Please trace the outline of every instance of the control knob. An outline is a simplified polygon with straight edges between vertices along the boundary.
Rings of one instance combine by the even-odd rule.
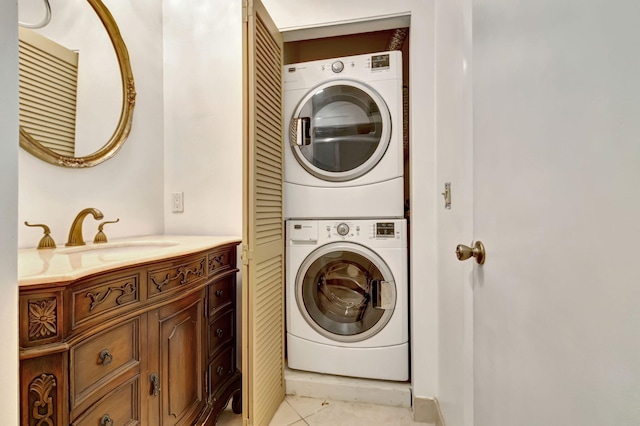
[[[348,234],[349,232],[349,226],[345,223],[340,223],[337,227],[336,229],[339,235],[344,236]]]
[[[335,73],[339,73],[343,71],[344,67],[344,65],[342,61],[336,61],[332,63],[331,67],[333,72]]]

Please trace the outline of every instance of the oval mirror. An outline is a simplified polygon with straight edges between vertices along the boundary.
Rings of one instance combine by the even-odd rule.
[[[52,82],[44,82],[40,80],[44,69],[57,69],[58,57],[74,53],[72,49],[50,58],[35,57],[27,50],[32,48],[23,41],[23,34],[31,30],[20,29],[20,146],[42,160],[61,167],[80,168],[92,167],[105,161],[114,156],[120,149],[130,133],[136,96],[133,74],[131,68],[127,49],[113,16],[101,0],[77,0],[84,5],[88,3],[97,16],[108,37],[106,44],[113,47],[120,76],[114,79],[121,95],[115,103],[112,122],[108,120],[109,113],[90,113],[95,117],[99,117],[100,122],[96,122],[95,118],[89,122],[83,121],[83,129],[82,138],[92,140],[84,141],[77,140],[76,117],[85,112],[86,101],[76,100],[75,96],[81,92],[75,86],[85,85],[104,86],[105,69],[83,69],[84,74],[78,73],[77,69],[84,66],[82,60],[75,59],[76,76],[89,76],[88,81],[82,79],[65,76],[58,80],[58,71],[49,72],[56,80]],[[68,98],[73,98],[69,106],[63,106],[67,111],[61,113],[55,112],[43,118],[39,110],[51,110]],[[72,15],[67,14],[61,25],[66,25],[67,29],[79,20],[75,10]],[[91,95],[90,103],[108,108],[113,102]],[[87,137],[87,128],[94,129],[107,126],[106,133],[96,137],[92,132],[91,137]],[[70,139],[69,146],[58,147],[56,142],[50,144],[49,139]],[[24,88],[31,83],[37,93],[34,98],[24,99],[29,89]],[[77,37],[90,37],[94,32],[93,28],[85,33],[80,32]],[[65,131],[71,135],[59,136],[59,127],[67,127]],[[51,12],[51,20],[56,21],[56,7]],[[66,85],[69,95],[58,91]],[[82,93],[96,93],[84,86]],[[51,42],[44,36],[44,42],[57,46],[56,42]],[[117,116],[117,103],[121,104],[119,116]],[[70,7],[70,2],[65,2],[65,7]],[[83,52],[75,53],[82,58]],[[40,2],[40,8],[44,11],[44,6]],[[42,51],[38,46],[34,51]],[[85,148],[79,146],[82,141]]]

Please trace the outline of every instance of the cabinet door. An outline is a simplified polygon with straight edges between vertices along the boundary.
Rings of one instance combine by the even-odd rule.
[[[198,293],[150,312],[149,323],[149,354],[155,362],[150,362],[149,381],[149,420],[158,419],[154,423],[162,426],[191,424],[205,405],[204,379],[205,375],[203,361],[204,352],[203,339],[203,292]],[[157,380],[152,378],[155,373]]]

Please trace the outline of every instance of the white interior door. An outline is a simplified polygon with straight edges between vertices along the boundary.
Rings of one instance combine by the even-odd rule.
[[[586,0],[515,2],[507,0],[475,0],[473,5],[474,239],[483,241],[487,251],[486,264],[474,267],[474,398],[475,426],[605,425],[628,426],[640,424],[640,283],[637,269],[640,232],[640,58],[638,52],[640,3],[631,1],[610,2]]]

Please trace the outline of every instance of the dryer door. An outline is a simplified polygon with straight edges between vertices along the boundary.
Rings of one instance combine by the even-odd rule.
[[[296,299],[299,310],[310,326],[323,336],[336,341],[345,342],[355,342],[368,339],[382,330],[392,316],[396,303],[396,285],[389,267],[377,254],[363,246],[351,243],[332,243],[321,247],[312,252],[303,262],[298,272],[296,280]]]
[[[320,179],[331,181],[346,181],[354,179],[367,173],[380,161],[389,145],[392,125],[389,110],[381,96],[369,86],[355,81],[347,80],[335,80],[316,87],[307,94],[297,106],[291,119],[289,136],[291,148],[297,160],[307,171]]]

